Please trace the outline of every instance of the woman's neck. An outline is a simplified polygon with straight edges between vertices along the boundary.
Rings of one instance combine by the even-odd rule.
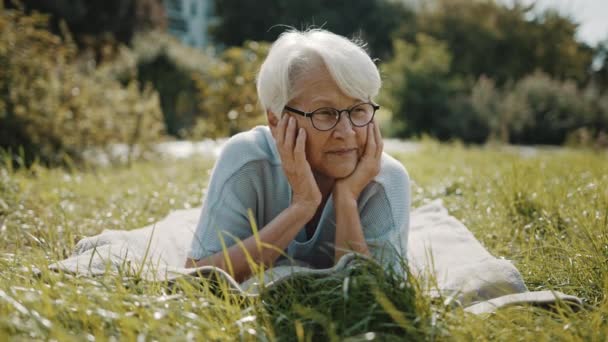
[[[325,202],[331,193],[333,189],[335,183],[335,179],[326,176],[317,172],[313,172],[314,177],[321,193],[322,195],[323,203]]]

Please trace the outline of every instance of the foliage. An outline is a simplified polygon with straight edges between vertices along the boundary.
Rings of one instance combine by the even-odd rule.
[[[0,66],[0,146],[15,153],[22,147],[27,160],[39,158],[46,163],[59,164],[70,160],[82,160],[85,149],[105,147],[112,143],[128,144],[130,152],[136,153],[135,146],[145,147],[146,143],[159,138],[162,132],[161,116],[156,93],[147,87],[141,90],[137,82],[129,79],[125,87],[102,69],[96,69],[94,61],[77,59],[77,49],[68,36],[64,39],[47,32],[47,19],[40,15],[25,15],[22,11],[7,10],[0,12]]]
[[[391,110],[394,124],[393,133],[398,136],[407,137],[424,133],[443,140],[456,138],[469,142],[483,142],[489,140],[528,144],[562,144],[571,133],[584,127],[590,132],[592,140],[599,139],[607,130],[607,93],[602,93],[594,83],[582,88],[573,80],[561,81],[541,72],[531,74],[516,82],[508,82],[498,87],[496,80],[483,75],[472,85],[467,79],[451,74],[454,58],[450,53],[446,43],[419,33],[414,44],[396,39],[394,58],[380,67],[386,83],[380,101]]]
[[[583,89],[582,88],[581,93],[583,100],[587,102],[590,111],[588,119],[590,123],[587,127],[587,129],[593,132],[592,137],[596,142],[597,147],[608,147],[608,91],[600,86],[599,83],[592,82]]]
[[[393,280],[371,269],[369,274],[337,274],[327,279],[297,280],[260,299],[244,298],[228,293],[217,297],[206,280],[169,287],[165,282],[153,284],[117,275],[89,278],[46,272],[47,264],[70,255],[77,236],[97,234],[104,229],[134,229],[158,220],[172,210],[198,206],[213,161],[200,159],[137,161],[129,169],[122,166],[92,170],[49,169],[42,167],[0,171],[0,199],[11,198],[0,225],[0,340],[40,339],[197,340],[294,340],[323,334],[332,330],[311,330],[317,326],[334,327],[335,335],[361,340],[374,336],[381,340],[402,327],[392,317],[386,319],[377,296],[370,296],[370,288],[377,286],[400,315],[416,314],[413,323],[417,330],[406,330],[401,336],[420,333],[425,340],[605,340],[608,336],[608,270],[605,266],[608,259],[608,177],[605,172],[608,161],[604,152],[564,149],[517,149],[500,146],[465,148],[458,144],[446,145],[427,140],[414,152],[395,156],[408,168],[412,181],[412,206],[416,207],[434,198],[442,198],[450,212],[463,222],[492,254],[514,261],[530,290],[555,290],[582,297],[586,305],[577,313],[561,307],[555,311],[523,306],[502,309],[489,316],[475,316],[431,301],[417,291],[414,311],[410,290],[396,288]],[[349,287],[346,301],[344,280],[349,278]],[[39,277],[31,274],[34,267],[43,271]],[[342,308],[353,308],[351,315],[342,312]],[[367,332],[357,335],[365,325],[369,323]],[[291,312],[290,307],[307,308]]]
[[[392,110],[392,119],[401,129],[394,132],[399,136],[410,136],[422,133],[430,134],[441,139],[458,137],[468,141],[475,141],[480,142],[485,139],[487,130],[483,122],[474,115],[467,100],[467,88],[464,80],[449,75],[452,62],[452,57],[444,43],[425,35],[420,34],[416,38],[416,43],[410,43],[400,40],[394,41],[394,59],[380,66],[385,82],[380,101]]]
[[[489,140],[529,144],[562,144],[569,134],[584,127],[592,137],[599,137],[606,131],[602,69],[598,69],[590,78],[593,55],[602,56],[602,45],[595,51],[583,43],[578,42],[575,37],[577,26],[572,20],[553,11],[546,11],[535,14],[534,6],[525,6],[519,3],[508,6],[495,1],[437,0],[420,5],[414,21],[403,21],[399,31],[395,35],[393,59],[382,65],[385,84],[381,100],[391,111],[396,127],[392,132],[401,137],[429,134],[442,140],[459,139],[468,142],[481,142]]]
[[[600,43],[596,49],[596,57],[595,57],[597,65],[593,73],[593,80],[597,85],[599,87],[603,89],[608,89],[608,38]]]
[[[514,96],[521,105],[519,113],[515,112],[515,116],[520,118],[521,131],[513,134],[512,141],[517,142],[555,144],[560,144],[564,142],[568,132],[591,123],[591,114],[589,104],[582,95],[576,84],[570,81],[559,82],[542,73],[535,73],[523,79],[516,84],[513,90]]]
[[[200,110],[199,103],[204,101],[206,96],[199,91],[198,82],[202,75],[208,75],[221,66],[221,61],[211,54],[183,45],[175,38],[159,31],[151,31],[136,35],[133,41],[132,55],[137,69],[137,78],[143,84],[150,84],[158,92],[166,129],[168,134],[181,138],[192,137],[192,130],[198,120],[205,116],[204,112]],[[221,79],[207,79],[211,82],[222,82]]]
[[[276,334],[283,337],[298,336],[298,329],[305,333],[299,339],[312,340],[341,340],[353,336],[362,336],[366,333],[373,332],[375,337],[380,339],[421,340],[424,336],[422,326],[424,310],[417,311],[415,286],[411,277],[404,281],[403,275],[384,271],[381,266],[363,259],[356,262],[340,272],[327,276],[313,276],[307,275],[297,276],[278,284],[263,293],[262,301],[267,312],[271,313]],[[396,310],[404,320],[396,323],[391,316]],[[390,299],[391,309],[382,304],[384,299]],[[329,289],[343,289],[341,296]]]
[[[0,79],[4,95],[0,99],[0,104],[3,136],[0,140],[0,146],[11,149],[16,155],[20,146],[24,147],[28,159],[41,158],[46,162],[54,164],[62,163],[66,157],[77,161],[82,160],[85,150],[95,148],[109,148],[112,143],[128,143],[131,152],[144,152],[134,146],[158,139],[162,130],[161,111],[167,133],[182,138],[218,137],[236,133],[264,120],[256,105],[255,75],[268,49],[268,45],[250,42],[243,47],[233,47],[216,56],[210,51],[203,52],[183,45],[169,35],[156,31],[143,32],[135,36],[131,49],[124,46],[118,46],[111,60],[97,64],[93,55],[79,49],[68,39],[64,40],[46,31],[46,21],[42,16],[28,17],[17,11],[7,11],[3,19],[11,28],[4,37],[2,57],[6,67]],[[21,34],[17,18],[36,18],[37,30],[34,37]],[[32,97],[31,79],[36,79],[36,95]],[[37,37],[44,37],[47,41],[33,43]],[[18,43],[18,48],[14,50],[7,48]]]
[[[572,144],[576,139],[574,132],[579,136],[581,145],[590,146],[606,131],[607,121],[606,106],[606,95],[602,95],[596,87],[592,84],[584,89],[578,88],[574,82],[570,81],[561,82],[551,78],[545,74],[538,72],[526,77],[514,84],[508,84],[501,88],[497,88],[492,80],[482,76],[472,89],[471,101],[477,114],[487,122],[491,130],[489,140],[499,140],[503,142],[547,144],[562,144],[569,136]]]
[[[266,1],[216,0],[214,6],[217,22],[211,27],[210,32],[217,43],[224,44],[228,46],[241,46],[246,40],[267,41],[274,41],[283,30],[285,25],[300,29],[304,29],[310,26],[322,27],[335,33],[350,37],[360,37],[369,43],[369,49],[375,57],[388,58],[392,52],[391,39],[391,33],[397,29],[400,21],[413,19],[413,12],[400,1],[384,0],[373,1],[357,0],[324,1],[320,0],[304,1],[268,0]]]
[[[563,16],[554,11],[548,10],[535,14],[534,5],[526,6],[516,2],[511,6],[495,1],[443,0],[434,0],[418,12],[415,23],[404,22],[400,36],[412,41],[411,26],[415,25],[415,32],[424,33],[446,43],[450,53],[454,56],[450,73],[476,79],[483,75],[493,79],[500,87],[510,80],[516,81],[529,74],[539,70],[559,80],[573,79],[581,83],[587,81],[594,52],[592,48],[576,40],[577,25],[569,18]]]
[[[248,129],[257,124],[262,124],[266,122],[265,116],[257,104],[256,75],[270,47],[267,43],[247,42],[241,47],[234,47],[226,49],[219,57],[219,63],[213,68],[209,68],[206,73],[200,74],[195,78],[198,91],[199,107],[204,116],[197,121],[190,136],[194,138],[209,137],[215,138],[234,134]]]
[[[65,22],[68,28],[74,35],[80,47],[89,47],[95,49],[100,54],[104,55],[104,49],[112,49],[117,46],[114,41],[129,45],[136,32],[166,28],[166,15],[162,0],[62,0],[56,1],[18,0],[7,0],[9,7],[14,3],[24,7],[28,11],[37,11],[50,15],[50,27],[54,33],[60,33],[60,23]]]
[[[181,138],[197,139],[222,137],[234,134],[266,121],[257,104],[257,95],[255,85],[257,72],[268,51],[268,43],[247,42],[241,47],[231,47],[216,55],[212,50],[203,51],[185,46],[173,37],[158,31],[150,31],[136,35],[132,49],[124,49],[112,63],[105,64],[120,80],[135,77],[143,84],[149,84],[158,92],[168,134]],[[135,70],[135,75],[131,74]]]
[[[506,86],[504,90],[497,89],[493,80],[486,77],[482,76],[474,86],[471,92],[471,101],[473,109],[478,116],[486,123],[490,130],[488,138],[489,141],[499,141],[505,143],[509,143],[512,132],[521,132],[524,125],[531,125],[531,110],[519,95],[524,94],[514,92],[513,89]]]

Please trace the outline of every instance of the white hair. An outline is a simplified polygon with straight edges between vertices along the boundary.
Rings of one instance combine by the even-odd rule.
[[[320,66],[324,66],[338,86],[345,94],[353,98],[371,101],[378,93],[381,85],[381,81],[378,69],[361,44],[322,29],[311,29],[306,31],[293,30],[282,33],[277,40],[273,43],[257,77],[257,91],[260,102],[265,111],[269,110],[277,116],[281,114],[285,105],[296,96],[295,83],[301,75],[305,75]]]

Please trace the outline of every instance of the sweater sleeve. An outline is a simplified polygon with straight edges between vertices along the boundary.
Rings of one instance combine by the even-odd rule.
[[[239,160],[243,160],[242,152],[233,146],[227,146],[218,160],[212,173],[199,220],[194,234],[189,253],[190,258],[199,260],[222,250],[222,239],[226,248],[230,247],[238,240],[244,240],[253,234],[248,214],[249,208],[255,213],[258,205],[257,201],[256,180],[260,179],[257,170],[258,162],[249,162],[245,164],[239,164]]]
[[[248,182],[248,179],[240,177],[242,173],[237,173],[226,182],[215,198],[209,202],[209,206],[204,206],[194,236],[189,254],[191,258],[198,260],[218,252],[222,250],[222,239],[226,248],[230,247],[240,240],[244,240],[253,234],[247,211],[250,209],[255,212],[255,200],[256,196],[252,184]]]
[[[402,260],[406,258],[407,254],[405,249],[409,231],[410,191],[409,177],[405,169],[396,168],[389,176],[391,187],[384,186],[385,184],[377,182],[370,184],[371,188],[366,197],[361,200],[360,214],[362,229],[372,257],[386,268],[392,268],[400,272]]]

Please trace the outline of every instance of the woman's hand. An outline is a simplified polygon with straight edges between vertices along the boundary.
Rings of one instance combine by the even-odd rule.
[[[333,190],[334,198],[338,198],[342,200],[356,201],[363,190],[380,172],[381,159],[383,148],[383,141],[378,127],[373,120],[367,127],[367,139],[364,152],[355,169],[352,174],[345,178],[337,180]]]
[[[276,127],[271,126],[272,134],[276,142],[281,159],[284,172],[292,189],[292,205],[300,206],[308,211],[308,209],[313,216],[322,200],[322,196],[306,157],[305,151],[306,139],[306,131],[302,128],[298,129],[296,119],[288,115],[284,115],[279,121]]]

